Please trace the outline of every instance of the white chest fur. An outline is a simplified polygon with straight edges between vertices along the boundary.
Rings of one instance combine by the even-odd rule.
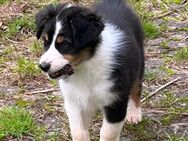
[[[59,81],[60,87],[64,97],[72,101],[80,106],[85,109],[97,108],[101,108],[102,106],[110,104],[116,97],[115,95],[110,92],[110,90],[114,84],[112,80],[109,80],[111,72],[112,72],[113,68],[117,65],[114,60],[115,58],[115,54],[119,52],[121,44],[122,44],[122,38],[124,38],[125,37],[123,33],[113,25],[111,24],[106,24],[106,26],[104,30],[101,34],[102,39],[102,43],[99,46],[94,57],[93,57],[89,60],[82,63],[76,71],[75,69],[75,74],[70,77],[68,81],[62,80]]]

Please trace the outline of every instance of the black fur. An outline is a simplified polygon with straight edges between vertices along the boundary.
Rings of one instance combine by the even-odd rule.
[[[112,90],[115,94],[117,94],[120,100],[115,101],[114,103],[105,107],[104,108],[108,121],[113,123],[122,121],[125,118],[128,100],[131,88],[133,84],[139,76],[140,82],[142,82],[143,75],[144,71],[144,64],[143,41],[143,32],[138,18],[134,12],[128,7],[126,3],[123,2],[123,0],[103,0],[102,3],[101,3],[94,8],[97,13],[101,16],[103,17],[104,21],[114,24],[124,32],[126,36],[125,43],[122,47],[121,49],[121,53],[116,55],[116,57],[115,61],[117,61],[119,65],[115,67],[110,79],[115,80],[115,84]]]
[[[86,8],[80,7],[72,7],[68,9],[62,9],[64,8],[66,4],[62,5],[59,5],[55,7],[51,5],[47,6],[47,7],[37,14],[36,18],[37,32],[37,38],[39,39],[42,34],[43,33],[47,33],[49,36],[49,40],[48,42],[44,41],[44,47],[46,51],[51,43],[55,30],[55,26],[56,20],[60,21],[62,24],[63,28],[61,32],[62,33],[58,33],[63,36],[65,40],[62,44],[56,44],[56,47],[58,51],[62,54],[70,54],[72,55],[79,54],[82,50],[86,48],[90,48],[91,54],[94,54],[95,48],[100,41],[100,39],[99,35],[103,29],[104,28],[104,24],[102,22],[101,18],[95,13]]]

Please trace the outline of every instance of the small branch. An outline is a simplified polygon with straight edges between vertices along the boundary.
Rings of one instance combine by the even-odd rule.
[[[5,37],[7,40],[14,44],[17,44],[22,43],[17,41],[12,40],[7,37]]]
[[[29,92],[26,92],[25,95],[28,95],[40,93],[45,93],[49,92],[58,91],[58,89],[57,88],[53,88],[51,89],[41,90]]]
[[[178,10],[176,9],[179,9],[184,8],[187,3],[185,2],[186,3],[181,3],[183,4],[175,8],[173,8],[168,12],[162,14],[158,16],[150,18],[153,19],[151,20],[160,18],[170,15],[171,13],[175,13],[174,12]]]
[[[166,13],[164,13],[158,16],[151,18],[152,20],[155,19],[161,18],[169,15],[174,12],[175,12],[175,10],[171,10],[173,11],[170,11]]]
[[[176,124],[171,124],[171,126],[177,126],[175,125],[180,126],[188,126],[188,123],[174,123]]]
[[[158,92],[166,87],[179,80],[180,78],[179,77],[169,82],[164,85],[163,85],[157,89],[153,92],[151,93],[146,97],[141,100],[141,103],[145,102],[146,100],[152,97]]]
[[[150,109],[145,109],[147,112],[159,114],[168,114],[166,113],[171,114],[179,115],[188,116],[188,113],[187,112],[179,113],[169,112],[164,110]]]

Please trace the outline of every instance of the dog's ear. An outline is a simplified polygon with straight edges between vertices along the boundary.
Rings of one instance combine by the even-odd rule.
[[[36,14],[35,20],[36,24],[37,36],[36,34],[37,38],[37,39],[41,39],[40,38],[43,32],[43,30],[48,21],[55,17],[56,12],[56,8],[52,5],[49,5],[47,6]]]
[[[70,19],[70,23],[72,27],[73,32],[74,42],[77,47],[85,47],[90,43],[93,41],[96,41],[99,37],[100,34],[104,27],[104,25],[102,21],[101,17],[100,17],[93,12],[87,11],[88,12],[83,12],[74,16]]]

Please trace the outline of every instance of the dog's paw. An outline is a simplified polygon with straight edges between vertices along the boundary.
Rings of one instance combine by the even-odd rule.
[[[125,120],[128,124],[139,124],[137,123],[141,122],[142,118],[142,115],[141,108],[135,108],[137,109],[132,110],[134,109],[130,110],[128,110],[127,113]]]

